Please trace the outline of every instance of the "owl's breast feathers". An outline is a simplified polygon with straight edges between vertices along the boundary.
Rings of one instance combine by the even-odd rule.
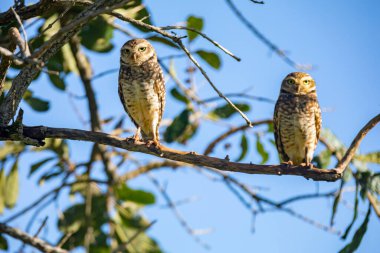
[[[305,157],[305,148],[314,151],[319,138],[319,134],[321,126],[321,115],[317,97],[315,93],[304,95],[298,95],[287,93],[280,93],[275,109],[274,120],[275,139],[277,148],[281,156],[282,160],[286,161],[291,160],[296,163],[300,164]]]
[[[143,135],[149,138],[153,138],[154,132],[158,133],[158,127],[162,118],[162,116],[165,104],[165,88],[164,81],[161,69],[158,63],[152,60],[145,63],[139,66],[129,66],[121,62],[121,65],[119,75],[119,95],[125,110],[128,114],[136,126],[141,128]]]

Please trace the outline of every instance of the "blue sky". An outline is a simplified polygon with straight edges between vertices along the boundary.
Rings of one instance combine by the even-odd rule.
[[[317,82],[317,90],[320,104],[323,109],[323,126],[331,129],[347,146],[363,125],[380,111],[380,82],[378,76],[380,68],[380,15],[380,1],[304,1],[300,0],[278,1],[266,1],[266,5],[254,5],[249,0],[234,1],[246,17],[273,42],[299,63],[312,64],[316,67],[309,72]],[[189,237],[169,209],[159,208],[164,201],[157,192],[158,206],[144,208],[144,215],[149,219],[158,221],[149,232],[157,240],[166,252],[337,252],[348,242],[279,211],[257,216],[255,233],[251,232],[252,215],[222,183],[213,182],[190,169],[181,169],[177,171],[163,170],[153,174],[163,183],[167,183],[167,189],[174,201],[196,195],[200,198],[196,201],[178,208],[192,228],[213,228],[213,233],[202,236],[202,240],[211,246],[211,251],[204,250]],[[211,0],[201,1],[147,0],[146,4],[149,8],[155,25],[162,26],[177,24],[185,21],[189,14],[203,17],[205,21],[204,32],[240,57],[242,61],[238,62],[220,52],[222,68],[216,71],[201,63],[217,86],[224,92],[239,92],[251,87],[250,94],[276,99],[278,95],[281,81],[293,68],[287,65],[247,30],[228,8],[224,1]],[[36,114],[22,103],[25,113],[24,122],[28,125],[45,125],[57,127],[85,128],[78,119],[70,105],[68,97],[48,83],[45,75],[32,84],[31,89],[41,97],[54,101],[49,112]],[[282,177],[236,174],[237,178],[247,184],[270,188],[260,193],[278,201],[297,194],[315,192],[317,183],[296,177]],[[117,73],[96,80],[94,84],[100,109],[101,117],[124,114],[117,95]],[[21,164],[23,169],[21,195],[17,209],[56,185],[52,184],[37,188],[34,180],[26,178],[31,162],[42,158],[38,155],[23,157]],[[323,224],[328,224],[333,202],[323,199],[301,202],[291,207]],[[119,47],[128,39],[116,31],[114,39],[116,47],[109,55],[87,52],[91,59],[95,73],[119,66]],[[199,130],[195,139],[187,146],[171,145],[176,148],[202,152],[207,142],[226,127],[205,123]],[[358,252],[374,252],[378,247],[379,221],[373,213],[368,229]],[[273,105],[253,101],[250,119],[255,120],[273,117]],[[380,127],[371,131],[361,145],[361,152],[379,151]],[[335,227],[343,230],[352,218],[352,210],[340,205]],[[90,144],[71,142],[73,157],[79,160],[89,152]],[[197,74],[198,93],[204,98],[216,95],[201,76]],[[166,106],[165,118],[173,118],[183,109],[181,104],[171,99]],[[68,78],[68,89],[77,94],[83,94],[82,86],[77,76],[73,75]],[[131,182],[134,187],[156,191],[149,180],[143,176]],[[218,51],[215,47],[198,37],[191,48]],[[189,61],[185,58],[175,61],[179,77],[185,77],[184,69]],[[166,56],[177,52],[155,44],[159,56]],[[318,183],[321,192],[336,188],[339,183]],[[88,118],[85,101],[78,101],[77,105],[84,116]],[[52,227],[41,235],[46,238],[55,238],[57,234]],[[244,120],[235,115],[229,122],[235,125],[242,125]],[[251,149],[247,161],[261,161]],[[69,204],[67,198],[61,198],[59,207],[63,209]],[[19,219],[11,225],[24,227],[26,219]],[[213,155],[219,157],[227,155],[220,147]],[[12,2],[8,0],[0,6],[2,11],[8,8]],[[153,158],[144,154],[137,157],[147,161]],[[53,204],[45,213],[57,212]],[[354,228],[354,231],[364,218],[361,214]],[[353,199],[350,193],[343,198],[352,203]],[[276,157],[272,155],[269,163],[277,163]],[[174,83],[169,80],[167,88],[173,87]],[[53,216],[49,221],[51,226],[55,223]],[[365,210],[366,205],[362,205],[360,209]],[[239,143],[237,138],[230,141]]]

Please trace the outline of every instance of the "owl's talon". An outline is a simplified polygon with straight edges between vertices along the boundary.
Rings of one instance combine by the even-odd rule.
[[[159,149],[161,148],[160,143],[156,140],[150,140],[146,142],[147,147],[150,148],[152,146],[158,149]]]
[[[292,166],[293,164],[293,162],[291,161],[286,161],[288,162],[283,162],[280,164],[285,165],[288,167],[288,168]]]
[[[311,163],[301,163],[300,166],[307,167],[309,169],[313,169],[314,167],[315,166]]]

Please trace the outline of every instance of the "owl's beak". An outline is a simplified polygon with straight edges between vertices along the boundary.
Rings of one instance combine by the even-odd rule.
[[[137,59],[137,54],[133,53],[132,53],[130,57],[132,59],[130,60],[136,61]]]

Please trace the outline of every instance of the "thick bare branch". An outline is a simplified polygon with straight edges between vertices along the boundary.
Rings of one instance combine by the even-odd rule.
[[[291,175],[300,176],[318,181],[336,181],[342,177],[343,167],[339,167],[332,169],[322,169],[299,166],[291,166],[283,164],[279,165],[262,165],[241,163],[231,162],[225,159],[221,159],[198,154],[194,152],[187,152],[175,150],[162,146],[162,148],[158,149],[143,142],[135,142],[132,140],[124,139],[104,133],[73,129],[43,127],[45,126],[35,127],[28,127],[24,126],[23,131],[24,137],[41,141],[46,138],[58,138],[65,139],[87,141],[112,146],[131,151],[149,154],[159,157],[191,164],[201,166],[209,167],[224,171],[240,172],[250,174],[281,175]],[[356,144],[351,146],[347,153],[355,152],[359,144],[364,137],[380,120],[380,113],[370,121],[359,133],[354,142]],[[10,125],[9,127],[0,128],[0,140],[13,140],[14,131]],[[345,155],[341,161],[339,166],[346,166],[354,156]]]
[[[50,245],[46,242],[40,239],[27,234],[20,230],[6,225],[5,223],[0,223],[0,233],[3,233],[8,235],[23,242],[36,248],[46,253],[68,253],[68,251],[62,249],[57,247],[54,247]]]

